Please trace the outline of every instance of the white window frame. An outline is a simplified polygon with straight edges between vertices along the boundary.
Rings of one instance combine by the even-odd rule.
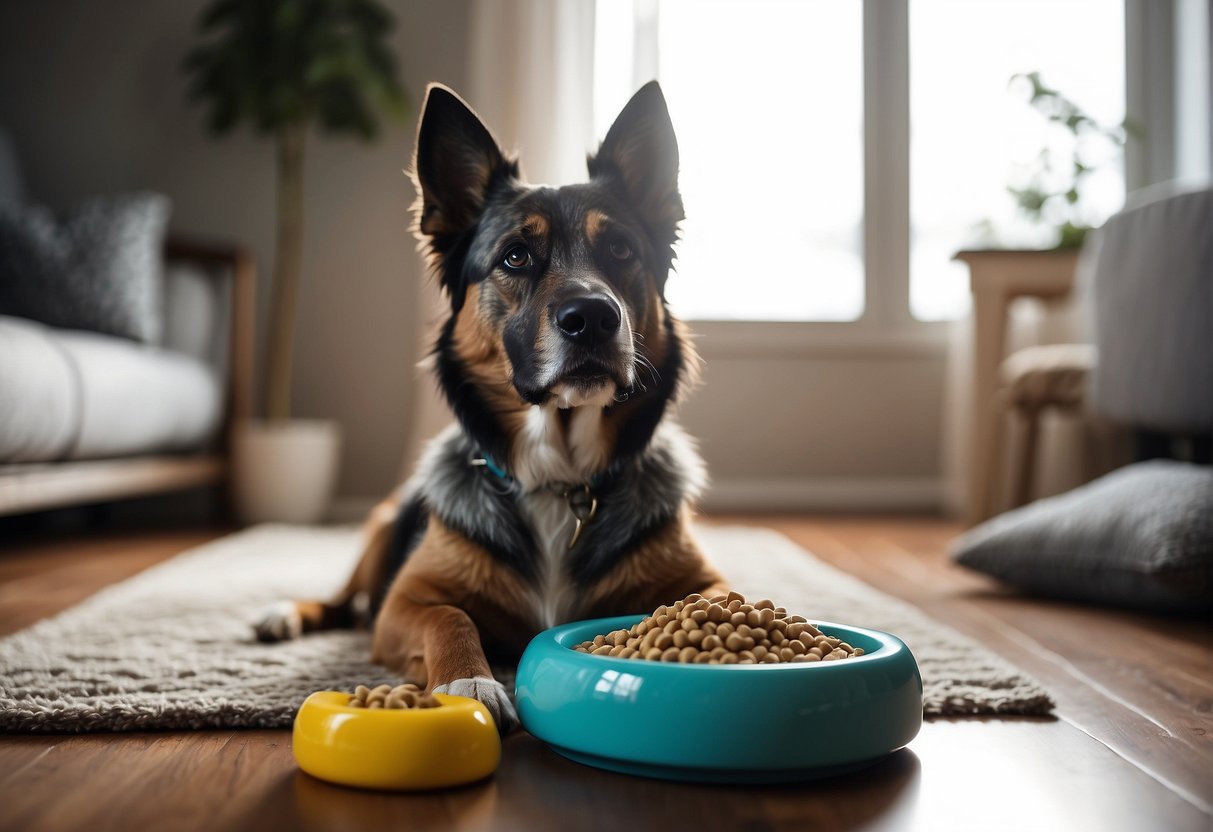
[[[912,315],[910,303],[910,0],[863,0],[864,176],[863,248],[865,275],[864,311],[857,320],[845,322],[804,321],[797,322],[694,319],[694,329],[705,336],[700,345],[709,353],[735,357],[939,354],[946,349],[953,321],[921,321]],[[658,75],[658,0],[635,0],[633,87]],[[1153,35],[1148,62],[1141,57],[1143,34],[1129,23],[1150,16],[1144,8],[1146,0],[1126,0],[1126,73],[1130,81],[1151,64],[1169,66],[1170,44],[1160,44],[1160,35]],[[1171,156],[1170,141],[1154,141],[1152,170],[1147,176],[1128,176],[1130,188],[1165,177]],[[1153,135],[1170,134],[1169,108],[1161,112],[1140,114]],[[1169,77],[1152,83],[1153,100],[1170,100]],[[1140,98],[1130,83],[1127,105],[1131,117]],[[1131,137],[1128,152],[1130,161],[1145,152]]]
[[[948,322],[920,321],[911,315],[909,300],[909,168],[909,0],[884,0],[863,3],[864,175],[864,309],[855,321],[744,321],[695,318],[694,330],[704,336],[701,345],[707,353],[743,357],[929,353],[940,353],[946,346]],[[633,87],[658,75],[658,0],[636,0],[633,60]]]

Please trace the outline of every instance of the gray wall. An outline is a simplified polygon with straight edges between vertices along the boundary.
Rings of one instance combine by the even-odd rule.
[[[81,0],[3,0],[0,11],[0,121],[11,131],[24,162],[29,193],[40,202],[63,208],[88,195],[139,188],[158,189],[174,197],[174,230],[245,242],[257,255],[262,279],[261,312],[273,249],[274,175],[272,145],[243,131],[219,141],[206,136],[202,111],[186,106],[179,62],[193,41],[193,26],[203,0],[104,2]],[[308,227],[294,394],[296,416],[337,418],[347,438],[338,493],[350,499],[381,495],[396,481],[407,442],[434,429],[443,416],[414,368],[430,309],[417,309],[427,295],[416,290],[423,273],[408,227],[412,188],[401,170],[409,164],[416,111],[371,146],[319,137],[310,144],[307,175]],[[707,337],[698,341],[706,360],[705,383],[683,407],[684,421],[701,442],[717,486],[715,505],[930,506],[938,497],[943,351],[846,355],[738,354]],[[426,83],[434,79],[467,90],[471,0],[391,0],[399,22],[397,45],[415,105]]]
[[[0,121],[13,135],[31,200],[61,208],[94,194],[135,189],[161,190],[174,198],[173,231],[243,242],[256,253],[261,279],[258,303],[263,314],[273,248],[274,162],[271,143],[244,130],[221,140],[207,136],[202,110],[185,104],[181,57],[190,48],[201,0],[102,2],[94,0],[5,0],[0,6]],[[399,474],[413,394],[418,322],[415,284],[423,275],[408,226],[413,190],[402,170],[409,164],[417,106],[426,82],[438,79],[460,88],[466,81],[467,0],[391,0],[399,22],[395,40],[414,107],[406,122],[387,129],[376,145],[317,136],[310,146],[307,167],[307,236],[294,393],[295,413],[302,417],[333,417],[345,426],[346,444],[339,493],[360,495],[386,492]]]

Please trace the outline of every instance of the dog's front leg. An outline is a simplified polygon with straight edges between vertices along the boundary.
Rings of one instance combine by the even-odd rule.
[[[503,685],[494,679],[482,647],[476,625],[464,610],[448,604],[422,604],[411,600],[402,588],[390,594],[376,622],[374,637],[374,659],[408,680],[425,683],[431,692],[476,698],[490,711],[501,733],[507,733],[518,723],[517,714]]]

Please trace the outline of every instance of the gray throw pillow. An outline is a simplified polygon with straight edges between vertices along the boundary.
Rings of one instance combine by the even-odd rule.
[[[1157,459],[1125,467],[1070,492],[1042,500],[998,516],[964,534],[953,547],[953,557],[963,565],[998,578],[1026,592],[1063,599],[1102,603],[1168,613],[1204,613],[1213,608],[1213,467]]]
[[[0,204],[0,314],[29,318],[56,327],[89,330],[157,344],[162,330],[162,249],[171,204],[167,197],[152,192],[90,199],[71,212],[58,218],[45,208]]]

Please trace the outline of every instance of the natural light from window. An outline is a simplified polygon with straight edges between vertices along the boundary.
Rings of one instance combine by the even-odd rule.
[[[1065,95],[1102,125],[1119,125],[1125,113],[1124,0],[910,0],[911,163],[911,312],[922,321],[960,317],[969,308],[968,269],[951,258],[964,247],[1052,247],[1055,234],[1021,216],[1007,185],[1023,185],[1044,147],[1061,163],[1070,160],[1075,143],[1066,129],[1050,124],[1028,105],[1023,85],[1008,84],[1015,74],[1039,72],[1044,83]],[[1097,226],[1122,205],[1124,197],[1123,156],[1115,146],[1103,141],[1084,141],[1078,149],[1084,164],[1097,167],[1082,187],[1079,207],[1088,223]]]
[[[633,90],[654,76],[663,84],[681,146],[681,184],[687,215],[668,297],[676,313],[691,319],[846,322],[859,320],[865,306],[864,221],[864,4],[827,0],[613,0],[596,4],[595,127],[601,137]],[[1120,126],[1125,109],[1124,0],[909,0],[910,186],[910,313],[918,320],[939,321],[963,316],[969,305],[968,270],[952,256],[965,247],[1050,247],[1057,232],[1023,217],[1008,187],[1026,184],[1043,149],[1065,170],[1076,146],[1082,163],[1094,168],[1080,188],[1079,218],[1096,227],[1124,203],[1123,152],[1112,142],[1075,138],[1034,110],[1012,76],[1034,72],[1103,126]],[[869,62],[896,84],[898,67],[876,55]],[[900,276],[877,274],[868,284],[877,292]],[[900,155],[877,135],[875,151]],[[871,190],[880,200],[881,182]]]
[[[668,297],[675,312],[686,319],[848,321],[859,319],[864,309],[862,4],[829,0],[664,0],[641,8],[656,11],[656,73],[664,88],[681,149],[680,183],[687,215]],[[635,7],[633,2],[598,2],[596,41],[596,134],[601,137],[642,77],[635,51],[653,45],[633,42]]]

